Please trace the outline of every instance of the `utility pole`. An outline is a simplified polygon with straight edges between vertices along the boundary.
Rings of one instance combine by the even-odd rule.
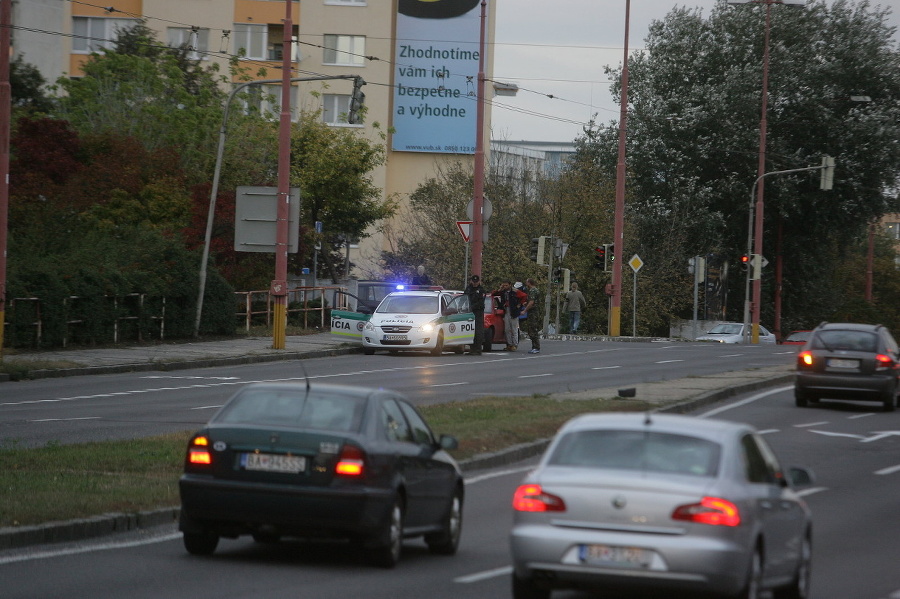
[[[292,39],[292,20],[291,16],[292,0],[285,0],[285,16],[283,28],[282,73],[281,107],[279,133],[278,182],[275,263],[275,277],[272,282],[270,290],[275,299],[273,317],[273,349],[285,349],[287,316],[287,257],[289,238],[290,166],[290,143],[291,123],[290,98]]]
[[[630,8],[630,0],[626,0],[625,19],[624,56],[621,87],[617,169],[616,171],[615,206],[614,235],[613,240],[614,259],[612,277],[612,291],[610,299],[609,334],[615,337],[620,336],[622,288],[622,267],[624,251],[624,218],[626,166],[625,162],[626,152],[626,126],[628,107],[628,59]]]
[[[4,343],[5,311],[7,288],[7,259],[9,180],[9,146],[11,109],[10,64],[9,59],[10,49],[11,8],[12,0],[0,0],[0,359],[2,359]]]
[[[479,69],[477,77],[476,108],[476,138],[474,160],[474,180],[471,241],[472,249],[472,275],[482,275],[483,237],[484,220],[483,216],[485,156],[484,144],[485,94],[485,57],[486,13],[487,1],[481,0],[479,60]]]

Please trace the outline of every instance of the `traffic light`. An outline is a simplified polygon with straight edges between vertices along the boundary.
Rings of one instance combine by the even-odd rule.
[[[544,257],[546,240],[546,236],[543,236],[531,239],[531,244],[530,259],[540,265],[545,264],[543,259]]]
[[[750,260],[750,256],[745,254],[740,257],[741,270],[744,272],[747,272],[749,268],[751,259]]]
[[[553,283],[558,284],[561,282],[562,276],[562,268],[555,268],[554,271]]]
[[[357,124],[360,122],[361,114],[360,114],[365,102],[365,95],[360,88],[367,83],[361,77],[355,77],[354,82],[354,86],[352,94],[347,119],[348,124]]]
[[[615,258],[614,244],[605,244],[605,250],[604,252],[605,258],[604,271],[611,272]]]
[[[820,174],[820,189],[825,190],[831,190],[833,186],[833,180],[835,164],[835,160],[833,157],[825,155],[822,159],[822,168]]]
[[[594,268],[600,270],[606,270],[606,245],[604,245],[595,247],[594,264]]]
[[[752,254],[750,258],[751,280],[757,280],[761,278],[762,256],[758,254]]]

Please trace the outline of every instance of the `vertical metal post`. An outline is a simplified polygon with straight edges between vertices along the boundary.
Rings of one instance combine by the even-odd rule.
[[[613,264],[612,281],[612,294],[610,298],[609,331],[610,336],[620,336],[622,285],[622,267],[624,251],[624,216],[626,167],[625,163],[626,149],[626,128],[628,105],[628,67],[630,4],[630,0],[626,0],[624,50],[623,66],[621,87],[618,156],[616,175],[615,208],[614,234],[613,238],[615,259]]]

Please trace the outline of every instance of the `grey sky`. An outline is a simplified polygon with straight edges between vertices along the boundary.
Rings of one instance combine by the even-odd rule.
[[[570,142],[581,134],[583,125],[596,113],[599,122],[617,121],[620,114],[603,71],[605,65],[621,65],[624,55],[625,0],[487,0],[497,2],[496,42],[493,79],[516,82],[521,89],[516,97],[495,97],[492,115],[492,139]],[[629,35],[630,52],[642,46],[651,21],[663,19],[675,6],[700,7],[704,16],[708,15],[717,0],[631,0]],[[900,27],[900,0],[870,0],[873,6],[890,7],[893,13],[892,24]]]

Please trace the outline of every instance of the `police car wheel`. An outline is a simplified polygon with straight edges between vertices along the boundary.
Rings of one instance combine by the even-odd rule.
[[[436,341],[435,347],[431,351],[431,355],[438,356],[442,355],[443,351],[444,342],[443,333],[440,333]]]

